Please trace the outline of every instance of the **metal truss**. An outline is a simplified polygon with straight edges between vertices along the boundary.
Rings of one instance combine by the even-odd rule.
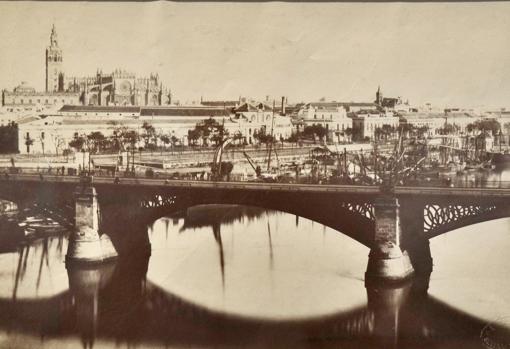
[[[359,214],[365,218],[375,221],[374,207],[373,204],[369,203],[359,203],[345,202],[341,202],[341,207],[355,213]]]
[[[141,199],[139,203],[141,208],[153,208],[170,207],[176,204],[178,199],[177,195],[167,194],[152,194],[154,195],[146,196]]]
[[[497,209],[497,205],[449,205],[445,206],[435,205],[426,205],[424,209],[424,231],[426,235],[438,235],[433,233],[448,227],[450,230],[468,225],[464,223],[472,224],[473,218],[480,218],[476,220],[483,221],[484,216],[491,216]]]

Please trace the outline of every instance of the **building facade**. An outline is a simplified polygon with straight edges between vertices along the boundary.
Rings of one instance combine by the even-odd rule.
[[[390,127],[395,130],[399,127],[399,118],[393,115],[393,113],[388,113],[368,111],[360,111],[360,112],[352,114],[353,128],[353,138],[357,140],[370,140],[374,139],[377,129],[382,129],[385,125]]]
[[[94,132],[101,132],[106,138],[121,130],[133,130],[142,135],[144,122],[150,124],[158,135],[164,135],[177,140],[179,144],[189,145],[188,132],[193,129],[200,123],[211,118],[226,129],[231,137],[239,133],[247,143],[256,143],[254,133],[262,128],[268,133],[272,132],[276,139],[287,138],[292,134],[292,125],[289,117],[279,115],[267,110],[259,110],[255,112],[242,112],[234,113],[221,107],[214,107],[198,106],[192,107],[170,106],[161,107],[157,106],[97,106],[65,105],[56,113],[40,118],[31,118],[19,124],[19,153],[29,153],[62,154],[63,150],[69,149],[69,143],[76,135],[86,136]],[[138,146],[144,146],[141,140]]]
[[[276,140],[284,140],[291,136],[293,129],[291,118],[282,114],[283,108],[279,110],[273,110],[273,108],[263,103],[254,104],[249,102],[245,102],[233,109],[233,115],[229,120],[231,124],[229,124],[231,134],[239,133],[244,137],[247,144],[253,144],[257,143],[255,135],[260,132],[270,135],[271,133]]]
[[[445,126],[446,119],[443,113],[439,113],[414,112],[412,113],[403,113],[399,114],[400,124],[403,125],[409,125],[416,128],[422,128],[426,129],[426,134],[430,137],[434,136],[439,134],[441,129]]]
[[[352,130],[352,119],[347,116],[347,111],[343,103],[329,102],[314,102],[302,105],[297,112],[296,118],[297,132],[303,131],[304,127],[315,125],[319,125],[325,128],[328,133],[328,139],[334,141],[347,140],[345,132],[348,128]]]
[[[2,90],[2,105],[6,111],[14,113],[21,111],[44,112],[45,110],[52,109],[57,110],[65,104],[75,105],[80,104],[80,97],[78,93],[70,92],[61,92],[55,91],[39,92],[25,82],[23,82],[12,90],[14,91]]]

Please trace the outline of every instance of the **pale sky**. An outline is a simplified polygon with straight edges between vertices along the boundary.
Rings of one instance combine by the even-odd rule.
[[[294,102],[316,100],[323,96],[330,100],[345,101],[372,101],[379,83],[385,96],[401,96],[416,104],[428,102],[438,105],[461,106],[510,106],[510,3],[423,3],[419,4],[385,3],[247,3],[94,3],[2,2],[0,6],[0,88],[12,88],[24,80],[39,90],[44,88],[44,52],[47,45],[52,23],[56,25],[60,45],[63,50],[64,69],[67,76],[93,75],[99,67],[106,73],[118,67],[142,75],[157,72],[176,97],[182,101],[205,99],[237,99],[240,95],[262,98],[267,95],[276,97],[284,95]]]

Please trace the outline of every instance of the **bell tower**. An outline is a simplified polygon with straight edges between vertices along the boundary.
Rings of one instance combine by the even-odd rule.
[[[55,25],[53,25],[50,37],[50,45],[46,49],[46,92],[52,92],[63,91],[64,87],[63,81],[64,75],[62,67],[62,51],[58,45],[58,40]]]

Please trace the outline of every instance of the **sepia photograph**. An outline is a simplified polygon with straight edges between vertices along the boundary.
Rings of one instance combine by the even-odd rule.
[[[344,2],[0,1],[0,349],[151,349],[204,348],[493,349],[510,348],[510,78],[510,2]]]

